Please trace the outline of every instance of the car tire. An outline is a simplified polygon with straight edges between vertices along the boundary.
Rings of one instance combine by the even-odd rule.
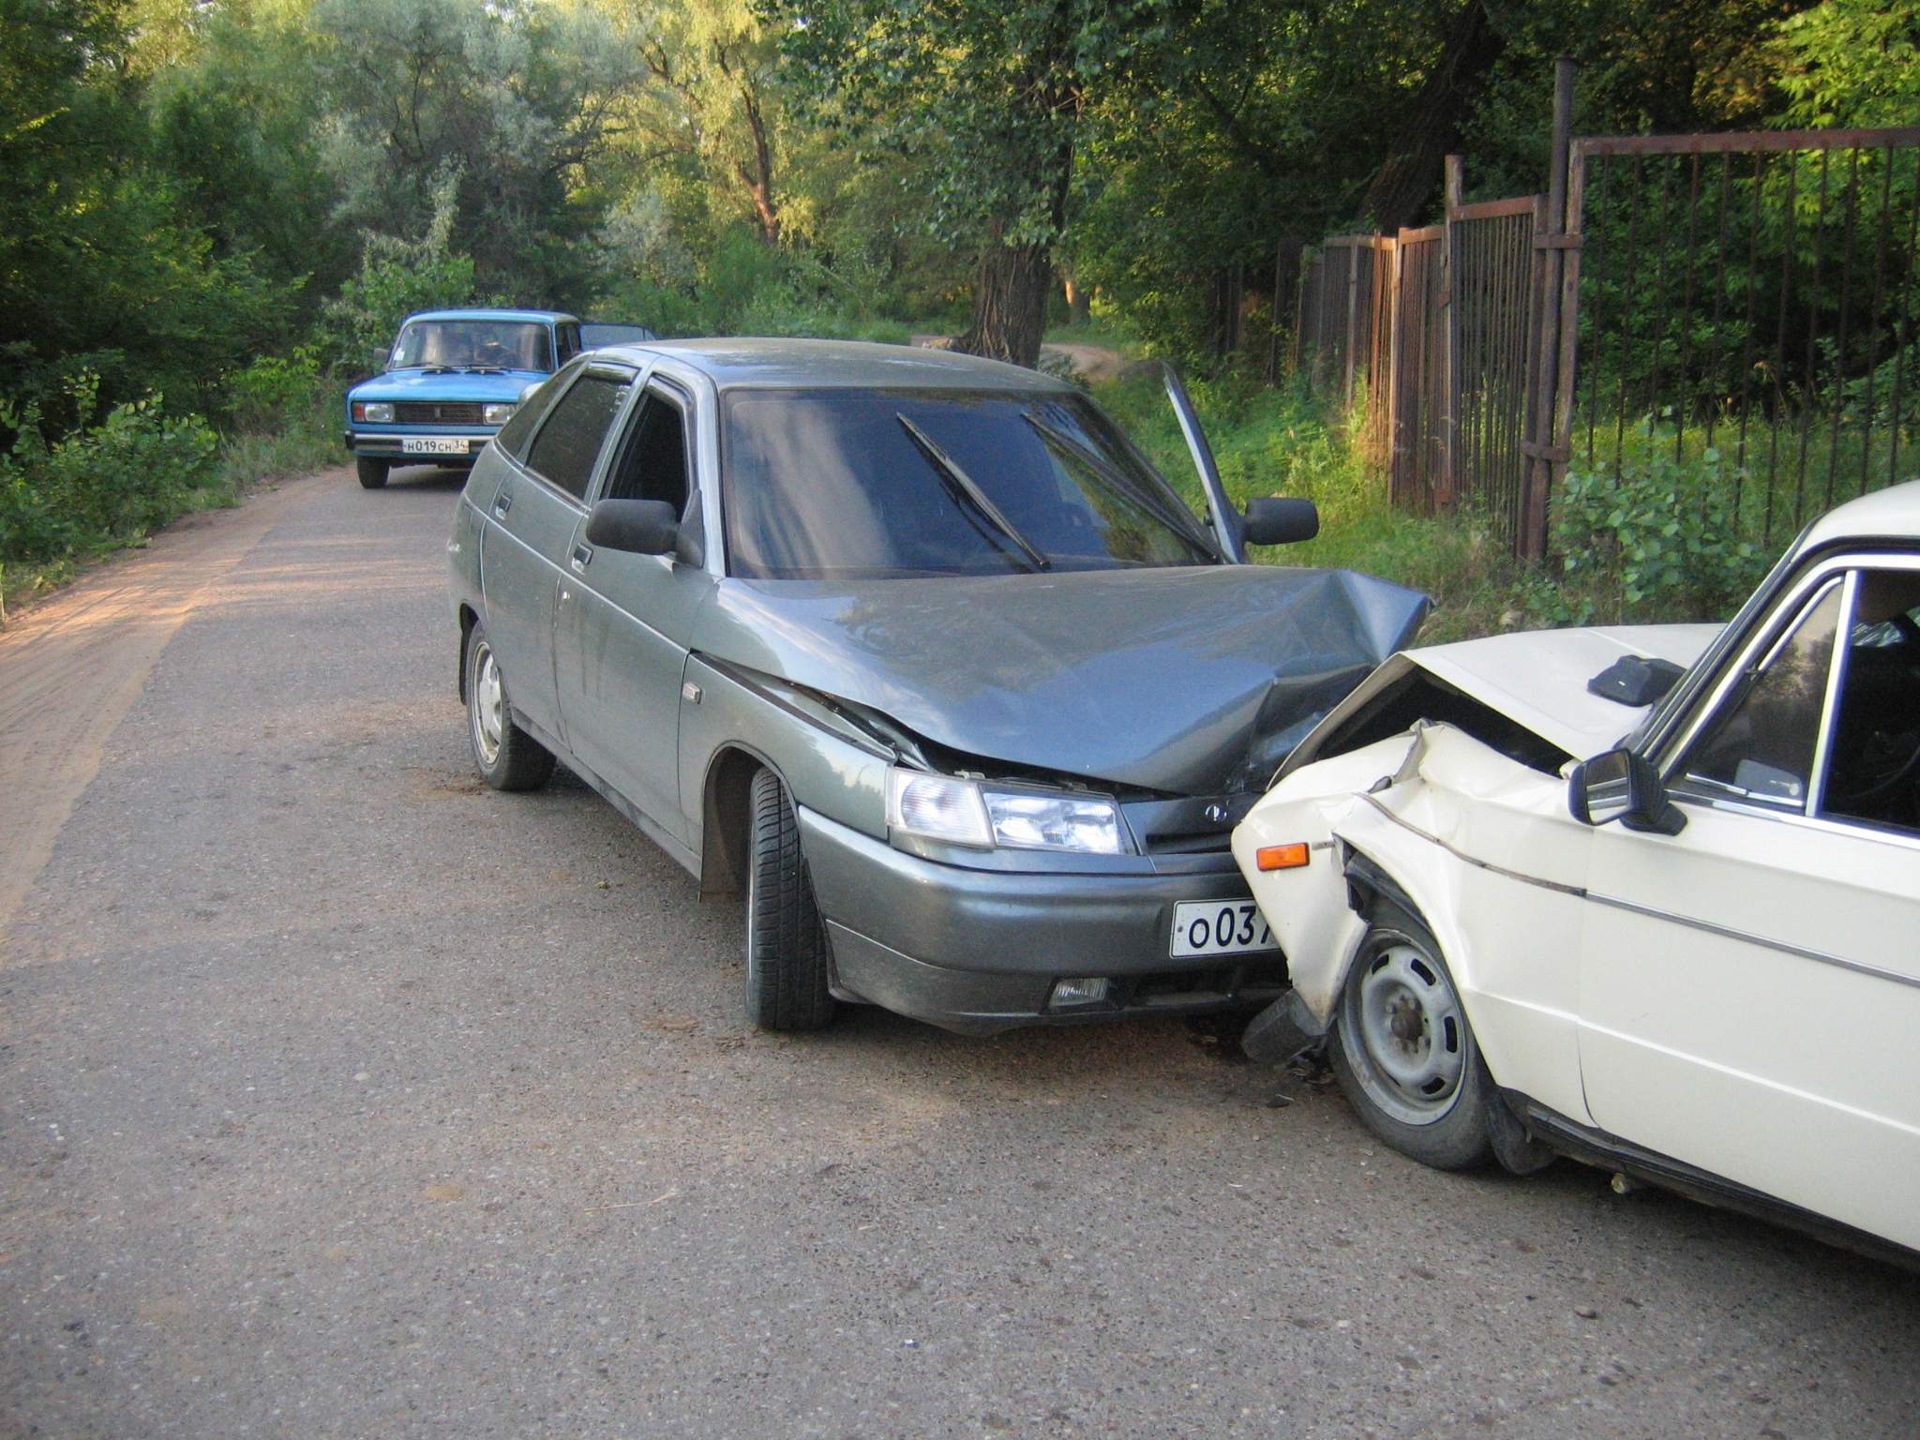
[[[798,824],[786,786],[772,770],[760,769],[752,781],[746,909],[746,1013],[749,1023],[771,1031],[816,1030],[831,1021],[835,1004],[829,992],[829,949],[824,926],[816,906],[810,875],[800,849]]]
[[[389,463],[384,460],[363,456],[356,456],[356,470],[359,483],[365,489],[382,489],[388,481]]]
[[[1329,1053],[1340,1088],[1369,1129],[1393,1149],[1434,1168],[1453,1171],[1484,1168],[1495,1158],[1489,1122],[1490,1106],[1500,1103],[1438,944],[1423,924],[1395,909],[1377,911],[1346,978],[1336,1011]]]
[[[554,771],[555,757],[513,721],[503,674],[483,627],[476,623],[468,634],[465,675],[470,746],[478,773],[490,787],[504,791],[528,791],[544,786]]]

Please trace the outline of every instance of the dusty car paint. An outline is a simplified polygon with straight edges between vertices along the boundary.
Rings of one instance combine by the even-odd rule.
[[[1910,1039],[1920,1021],[1920,816],[1815,807],[1867,804],[1843,797],[1840,776],[1859,761],[1835,748],[1856,666],[1865,684],[1906,654],[1868,601],[1872,587],[1920,599],[1920,486],[1907,485],[1843,507],[1811,528],[1730,626],[1506,636],[1396,656],[1314,730],[1233,837],[1234,853],[1289,957],[1294,991],[1266,1035],[1301,1045],[1336,1025],[1349,974],[1370,927],[1359,905],[1383,884],[1437,939],[1493,1081],[1536,1140],[1855,1242],[1920,1249],[1920,1056]],[[1753,694],[1761,676],[1827,604],[1851,607],[1836,661],[1814,674],[1826,687],[1811,795],[1717,792],[1680,765]],[[1569,809],[1576,762],[1625,743],[1648,758],[1678,819],[1674,833],[1581,823]],[[1587,694],[1585,682],[1622,650],[1694,663],[1662,702],[1631,708]],[[1460,693],[1455,720],[1378,736],[1387,716]],[[1308,864],[1262,871],[1261,849],[1303,842]],[[1906,659],[1909,696],[1920,664]]]

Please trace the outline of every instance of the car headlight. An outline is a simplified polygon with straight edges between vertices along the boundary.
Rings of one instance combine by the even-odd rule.
[[[490,403],[483,406],[482,411],[483,423],[494,426],[504,425],[512,416],[516,408],[515,403],[508,402],[504,403]]]
[[[967,847],[1054,850],[1118,855],[1126,851],[1117,806],[1108,798],[1061,791],[1003,788],[972,780],[895,768],[888,773],[887,817],[890,829],[919,837]]]
[[[374,423],[391,423],[394,418],[394,405],[388,402],[361,402],[354,405],[354,418],[359,421]]]

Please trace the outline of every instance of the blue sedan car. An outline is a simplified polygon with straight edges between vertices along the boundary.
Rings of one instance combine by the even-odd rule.
[[[390,468],[415,463],[467,469],[496,431],[512,416],[523,394],[589,345],[579,319],[566,313],[532,310],[463,309],[417,313],[404,321],[382,373],[354,387],[348,394],[345,442],[354,455],[360,485],[372,489],[384,487]]]

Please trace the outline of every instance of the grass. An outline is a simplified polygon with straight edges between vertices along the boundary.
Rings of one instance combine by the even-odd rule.
[[[1810,462],[1804,483],[1783,467],[1768,467],[1770,436],[1750,433],[1744,467],[1722,424],[1713,446],[1702,427],[1680,432],[1670,423],[1650,420],[1626,427],[1616,450],[1608,433],[1596,466],[1584,468],[1579,435],[1574,465],[1554,501],[1548,559],[1536,566],[1514,560],[1486,518],[1467,507],[1433,518],[1394,510],[1383,470],[1364,459],[1344,422],[1298,391],[1263,389],[1240,377],[1189,383],[1229,496],[1239,506],[1255,496],[1284,495],[1313,499],[1321,513],[1321,534],[1313,542],[1255,554],[1260,563],[1316,565],[1364,571],[1426,592],[1437,602],[1420,640],[1432,644],[1507,630],[1571,623],[1650,623],[1725,620],[1806,520],[1827,509],[1830,472],[1836,503],[1858,493],[1861,475],[1885,484],[1894,440],[1883,428],[1869,453],[1862,438],[1813,422],[1783,422],[1781,448],[1805,446]],[[1163,389],[1155,379],[1132,379],[1094,386],[1094,392],[1195,508],[1205,510],[1199,481]],[[1920,436],[1902,434],[1898,451],[1905,470],[1920,469]]]
[[[1385,478],[1357,458],[1342,429],[1300,394],[1229,379],[1189,383],[1229,496],[1238,506],[1257,496],[1281,495],[1312,499],[1321,513],[1321,534],[1313,541],[1255,554],[1260,563],[1346,568],[1380,576],[1431,595],[1436,607],[1421,636],[1427,644],[1546,622],[1525,594],[1526,570],[1505,553],[1488,524],[1469,513],[1434,519],[1396,511],[1389,502]],[[1095,387],[1096,397],[1124,426],[1192,506],[1205,507],[1199,480],[1162,385],[1155,380],[1138,378]]]

